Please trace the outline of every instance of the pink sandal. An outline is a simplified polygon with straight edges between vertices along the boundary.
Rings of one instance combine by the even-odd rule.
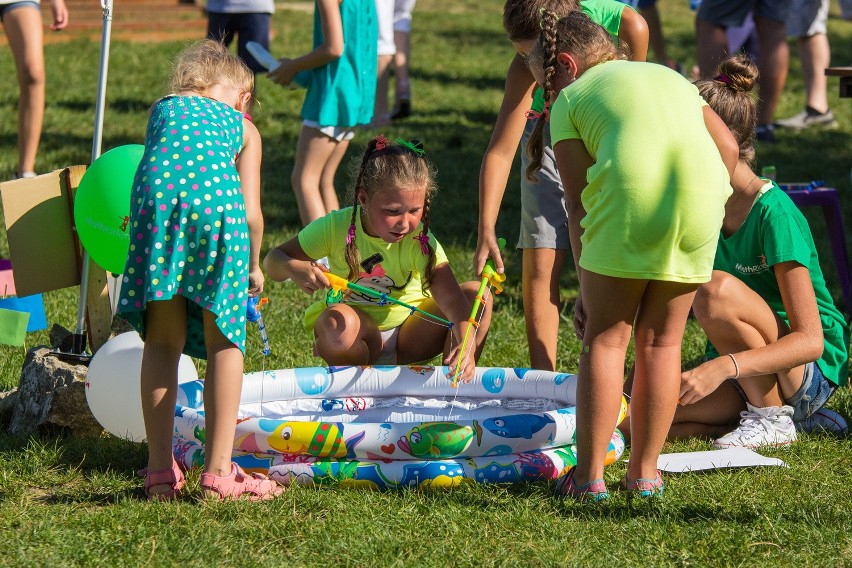
[[[181,497],[183,487],[185,486],[185,477],[179,468],[177,463],[173,460],[171,469],[169,469],[151,472],[146,469],[141,471],[145,477],[144,484],[144,489],[146,497],[150,500],[168,501]],[[155,487],[161,485],[171,485],[170,489],[160,493],[151,493],[151,488]]]
[[[596,502],[605,500],[609,498],[609,494],[603,479],[595,479],[588,483],[577,486],[574,477],[575,467],[571,467],[569,471],[563,474],[555,481],[554,492],[557,496],[569,496],[577,500],[591,500]]]
[[[264,475],[257,473],[253,473],[249,477],[237,464],[231,463],[231,473],[227,476],[219,476],[209,473],[202,473],[200,480],[201,489],[217,493],[220,500],[235,500],[245,497],[252,501],[256,501],[270,499],[280,494],[282,491],[278,483]]]

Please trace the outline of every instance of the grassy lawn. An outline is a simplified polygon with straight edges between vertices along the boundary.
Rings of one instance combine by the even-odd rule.
[[[634,507],[619,493],[604,507],[554,500],[547,483],[522,486],[466,486],[451,491],[382,493],[294,488],[270,503],[200,504],[190,499],[170,504],[147,504],[135,471],[146,464],[146,447],[109,437],[90,440],[60,436],[26,440],[0,432],[0,565],[257,565],[273,562],[301,565],[603,565],[723,565],[797,563],[822,566],[851,565],[852,441],[807,435],[789,450],[761,452],[785,460],[789,467],[666,476],[667,496],[652,506]],[[513,53],[501,30],[501,0],[419,0],[414,18],[412,72],[414,116],[386,131],[389,136],[420,137],[440,173],[433,227],[460,278],[471,278],[470,258],[475,247],[479,167],[501,99],[505,69]],[[48,103],[38,169],[45,171],[90,161],[100,42],[78,40],[47,45]],[[283,90],[261,77],[254,119],[264,139],[263,203],[266,222],[265,251],[295,234],[299,217],[289,182],[303,92]],[[170,59],[183,43],[116,43],[112,43],[103,150],[143,140],[148,105],[166,92]],[[781,182],[819,179],[843,193],[843,216],[852,231],[850,188],[852,101],[838,98],[837,78],[829,80],[830,103],[841,124],[837,130],[779,133],[777,145],[759,145],[757,167],[776,165]],[[257,333],[249,332],[247,371],[315,365],[308,336],[301,331],[302,312],[311,299],[291,284],[267,284],[270,303],[263,312],[274,354],[264,361]],[[528,366],[520,287],[520,253],[509,250],[507,292],[497,300],[491,333],[481,366]],[[16,89],[12,59],[4,49],[0,58],[0,114],[0,179],[10,178],[16,163]],[[273,52],[288,57],[306,51],[311,45],[312,15],[279,2],[274,20]],[[684,0],[661,0],[660,6],[672,55],[690,69],[695,58],[693,16]],[[567,270],[563,278],[564,324],[560,330],[559,369],[575,373],[579,346],[569,322],[577,287],[575,273]],[[68,289],[44,294],[49,322],[74,329],[78,290]],[[840,19],[834,2],[829,26],[835,66],[852,63],[852,26]],[[519,174],[515,171],[507,189],[498,230],[512,244],[517,239],[519,220]],[[808,210],[830,288],[838,300],[840,292],[821,213]],[[786,89],[777,116],[789,116],[805,103],[795,48]],[[2,346],[0,350],[0,391],[16,387],[25,350]],[[691,321],[683,345],[684,366],[693,366],[703,353],[704,335]],[[846,388],[832,399],[831,406],[852,419],[852,394]],[[667,445],[666,452],[708,449],[706,441]],[[607,469],[607,481],[613,486],[626,470],[623,461]],[[348,157],[358,156],[371,133],[363,132],[355,138]],[[346,161],[338,174],[341,194],[350,187]],[[28,346],[48,343],[46,331],[29,335]],[[4,233],[1,233],[0,256],[9,256]]]

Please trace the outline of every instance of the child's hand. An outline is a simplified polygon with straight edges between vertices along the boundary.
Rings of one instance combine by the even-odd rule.
[[[294,261],[291,262],[292,280],[303,290],[308,294],[312,294],[318,290],[329,288],[330,284],[327,278],[325,277],[323,268],[314,261]]]
[[[459,356],[463,355],[462,363],[459,368],[459,374],[458,379],[465,383],[470,382],[475,376],[476,361],[474,355],[476,346],[472,333],[469,338],[468,343],[465,347],[465,353],[461,355],[461,344],[467,329],[470,323],[465,321],[457,323],[453,329],[458,330],[458,334],[454,334],[455,341],[453,346],[448,355],[444,360],[444,364],[448,366],[449,370],[448,377],[452,379],[458,365]]]
[[[293,59],[283,58],[279,60],[279,66],[268,73],[269,78],[279,85],[286,86],[290,84],[298,71],[292,60]]]
[[[697,402],[713,392],[727,379],[733,376],[727,366],[731,364],[728,356],[721,356],[706,362],[691,370],[682,373],[682,377],[679,395],[679,405],[683,406]]]
[[[253,270],[250,270],[248,277],[249,277],[249,288],[248,292],[250,297],[254,297],[260,295],[263,291],[265,280],[264,274],[259,267]]]

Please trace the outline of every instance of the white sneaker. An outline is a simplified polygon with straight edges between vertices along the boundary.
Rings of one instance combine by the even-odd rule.
[[[843,416],[833,410],[826,408],[821,408],[809,417],[795,424],[797,430],[801,432],[810,433],[827,433],[839,436],[846,435],[849,429],[846,421]]]
[[[797,440],[796,430],[792,418],[794,410],[789,406],[758,408],[747,403],[747,410],[740,413],[741,418],[739,427],[713,442],[712,447],[716,449],[721,449],[735,447],[758,448],[764,446],[776,446],[789,444]]]

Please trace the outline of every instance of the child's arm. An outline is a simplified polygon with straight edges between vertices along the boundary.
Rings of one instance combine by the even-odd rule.
[[[312,294],[319,289],[328,288],[330,285],[323,272],[303,250],[298,240],[298,235],[270,251],[264,259],[264,268],[271,279],[278,282],[291,279],[303,290],[308,294]]]
[[[249,294],[254,297],[263,291],[264,277],[260,267],[260,249],[262,244],[264,225],[260,200],[260,178],[262,147],[261,138],[257,129],[251,121],[243,118],[244,145],[240,152],[236,162],[236,167],[239,174],[250,238],[249,279]]]
[[[630,59],[633,61],[646,61],[649,38],[649,32],[647,24],[644,18],[635,10],[625,7],[622,13],[621,21],[618,33],[619,42],[624,42],[630,49]]]
[[[730,177],[732,177],[739,158],[739,147],[736,140],[728,128],[722,120],[712,109],[709,105],[704,105],[703,110],[705,124],[719,151],[722,159],[728,171]]]
[[[587,184],[587,171],[595,163],[581,139],[569,139],[558,142],[554,147],[554,154],[564,189],[568,219],[569,236],[578,280],[582,285],[582,271],[579,264],[582,249],[581,238],[583,230],[580,224],[586,213],[580,197]],[[574,308],[574,323],[576,336],[581,340],[584,334],[585,316],[582,300],[582,286]]]
[[[790,325],[789,332],[766,346],[735,353],[740,378],[784,372],[795,367],[817,360],[822,355],[824,348],[822,326],[810,274],[808,268],[794,261],[776,263],[773,267]],[[680,401],[682,405],[694,403],[713,392],[727,379],[734,376],[737,370],[730,357],[722,356],[706,362],[682,375]]]
[[[292,59],[282,58],[280,66],[268,74],[271,79],[277,83],[287,86],[300,71],[321,67],[341,57],[344,47],[344,40],[339,0],[317,0],[317,7],[319,11],[324,42],[305,55]]]
[[[431,284],[431,291],[437,304],[448,320],[454,323],[452,331],[454,338],[454,347],[445,363],[454,371],[460,347],[467,329],[470,324],[467,322],[472,306],[462,291],[460,286],[448,262],[435,267]],[[467,350],[469,356],[464,359],[461,369],[460,378],[467,379],[474,376],[476,363],[474,354],[475,350],[474,342],[470,341],[470,345]]]
[[[499,253],[495,229],[500,207],[512,166],[526,122],[526,113],[529,109],[535,81],[521,58],[516,55],[511,63],[507,74],[503,99],[491,138],[483,159],[480,174],[479,193],[480,199],[477,248],[474,257],[474,267],[477,274],[481,273],[486,260],[490,257],[494,259],[496,269],[500,274],[504,270],[502,257]]]

